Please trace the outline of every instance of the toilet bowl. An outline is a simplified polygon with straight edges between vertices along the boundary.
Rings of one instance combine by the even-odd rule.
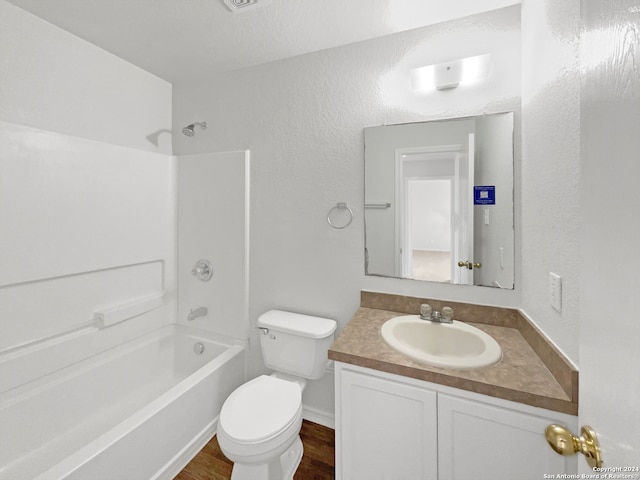
[[[333,320],[288,312],[273,310],[262,315],[258,320],[258,327],[262,332],[260,340],[265,365],[276,371],[271,375],[262,375],[238,387],[226,400],[221,410],[217,432],[219,445],[224,455],[233,462],[232,480],[291,480],[303,456],[303,447],[299,434],[302,423],[302,395],[308,379],[317,379],[323,377],[329,349],[337,323]]]
[[[218,426],[218,441],[222,451],[234,464],[232,479],[277,479],[292,478],[295,471],[302,457],[303,450],[299,434],[302,422],[302,392],[299,383],[270,376],[263,375],[243,385],[233,392],[223,405]]]

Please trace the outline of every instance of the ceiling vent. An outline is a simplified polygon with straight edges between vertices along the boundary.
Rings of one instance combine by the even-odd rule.
[[[231,11],[235,13],[248,11],[256,8],[264,6],[271,3],[271,0],[223,0],[225,4]]]

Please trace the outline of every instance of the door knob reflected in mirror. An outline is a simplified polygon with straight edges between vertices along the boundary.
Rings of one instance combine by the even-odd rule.
[[[474,268],[481,268],[482,266],[483,265],[479,262],[475,262],[473,263],[469,261],[459,261],[458,264],[459,267],[464,267],[470,270]]]
[[[581,453],[585,455],[588,465],[592,468],[598,468],[602,466],[601,452],[596,433],[590,426],[582,426],[580,438],[575,436],[563,426],[552,424],[547,427],[545,431],[545,437],[552,449],[561,455],[572,455],[577,453]]]

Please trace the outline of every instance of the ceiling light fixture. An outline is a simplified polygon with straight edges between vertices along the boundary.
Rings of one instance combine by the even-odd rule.
[[[412,69],[411,74],[412,89],[415,91],[422,91],[431,89],[444,90],[456,88],[461,84],[470,83],[488,77],[490,72],[490,54],[485,54],[428,66]]]

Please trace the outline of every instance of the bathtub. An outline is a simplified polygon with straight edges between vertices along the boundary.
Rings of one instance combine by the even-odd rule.
[[[221,343],[205,332],[175,325],[171,325],[78,363],[28,382],[0,395],[0,480],[24,480],[28,479],[127,480],[172,479],[215,433],[220,410],[225,399],[245,378],[245,346]]]

